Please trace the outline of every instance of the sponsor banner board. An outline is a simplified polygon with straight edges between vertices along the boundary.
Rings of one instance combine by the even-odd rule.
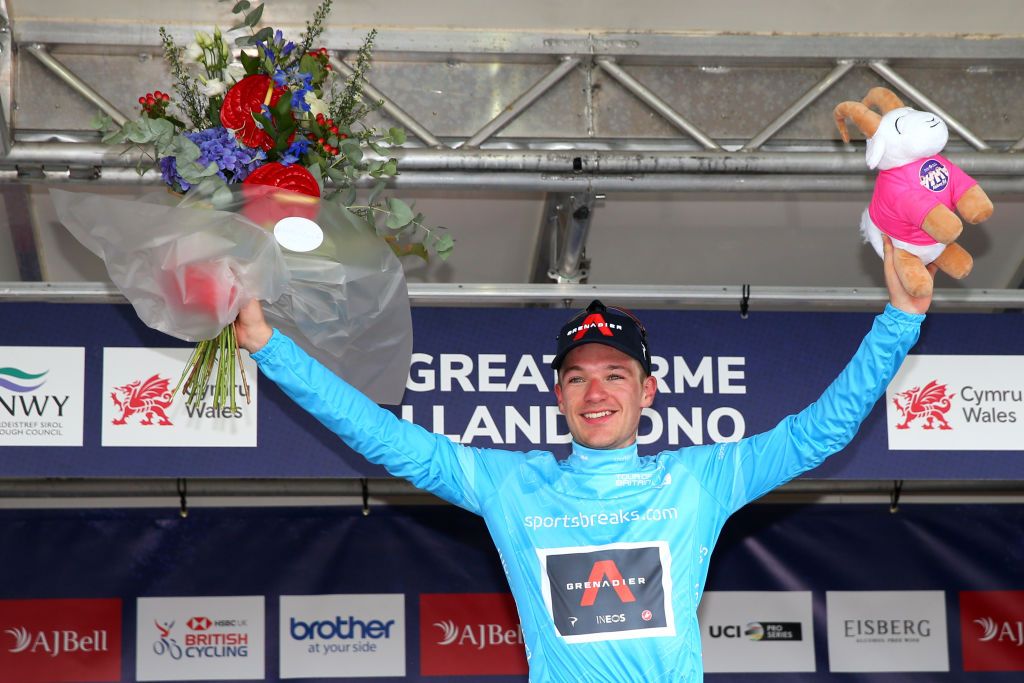
[[[827,591],[826,597],[828,644],[830,672],[949,672],[948,640],[944,591]]]
[[[703,596],[698,611],[705,673],[742,672],[815,672],[812,595],[810,591],[706,591]]]
[[[961,636],[965,671],[1024,671],[1024,590],[1018,591],[964,591],[959,594]]]
[[[934,355],[913,355],[906,360],[886,391],[886,403],[889,449],[894,450],[959,451],[1020,451],[1024,442],[1024,356]]]
[[[280,596],[280,675],[281,679],[308,678],[404,677],[406,672],[406,643],[405,594],[337,594],[331,595]]]
[[[0,348],[0,446],[81,446],[83,442],[83,425],[85,390],[84,347],[5,346]]]
[[[234,389],[236,407],[224,406],[215,410],[212,400],[213,385],[211,380],[205,396],[195,397],[173,392],[192,350],[179,348],[146,348],[108,347],[104,349],[103,373],[102,446],[164,447],[171,446],[214,447],[255,447],[257,443],[257,371],[255,363],[244,353],[242,363],[247,377],[251,403],[247,403],[241,377]]]
[[[227,597],[180,597],[138,598],[136,628],[136,678],[140,681],[232,680],[259,679],[264,678],[265,641],[264,596],[231,596]]]
[[[424,676],[526,675],[528,670],[522,633],[514,600],[510,593],[454,593],[450,594],[425,594],[420,596],[420,673]]]
[[[35,600],[0,600],[0,683],[113,683],[121,681],[121,663],[122,603],[120,599],[39,599]]]
[[[84,432],[72,445],[69,430],[45,436],[69,439],[64,445],[36,440],[18,446],[0,432],[0,477],[385,477],[385,470],[347,448],[264,378],[257,378],[245,353],[250,388],[261,392],[260,406],[241,406],[241,419],[232,413],[213,416],[207,408],[185,412],[178,397],[166,408],[160,381],[176,385],[189,350],[169,338],[144,326],[129,306],[0,303],[0,326],[10,347],[28,347],[42,339],[56,339],[85,351]],[[637,443],[642,455],[689,446],[736,440],[773,428],[783,418],[815,402],[848,361],[872,323],[872,314],[761,312],[744,320],[729,312],[652,310],[639,313],[651,335],[652,371],[659,389],[653,405],[642,412]],[[901,377],[875,405],[850,443],[803,478],[860,480],[1017,479],[1022,475],[1018,406],[1020,321],[1010,315],[930,314],[905,371],[917,364],[924,369]],[[412,312],[415,346],[402,404],[389,409],[429,430],[475,446],[519,450],[547,449],[564,458],[571,437],[554,401],[553,337],[569,316],[562,310],[415,307]],[[145,356],[134,366],[109,352],[133,348],[175,356],[159,370]],[[24,406],[0,391],[0,422],[12,422],[2,404]],[[153,379],[142,407],[131,385]],[[38,375],[48,368],[1,362],[28,375]],[[160,410],[173,425],[163,425]],[[907,396],[915,387],[924,395]],[[207,448],[221,449],[212,458]]]

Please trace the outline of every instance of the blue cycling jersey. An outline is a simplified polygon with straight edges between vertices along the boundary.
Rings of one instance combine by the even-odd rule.
[[[500,555],[518,609],[533,682],[635,682],[700,681],[702,677],[701,645],[696,609],[704,588],[711,551],[727,518],[737,509],[810,468],[846,445],[892,378],[918,336],[923,317],[887,306],[844,370],[816,402],[766,432],[732,442],[688,447],[641,457],[635,447],[597,451],[574,444],[570,457],[561,461],[548,451],[514,452],[461,445],[402,420],[372,402],[308,356],[277,330],[265,347],[253,355],[261,370],[290,396],[358,452],[397,476],[483,517]]]

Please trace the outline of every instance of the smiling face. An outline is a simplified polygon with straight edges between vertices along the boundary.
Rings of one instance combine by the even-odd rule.
[[[566,357],[560,369],[558,383],[555,388],[559,409],[565,415],[570,431],[577,443],[593,449],[615,449],[631,445],[635,440],[642,409],[652,404],[656,390],[656,379],[644,374],[638,361],[618,350],[600,343],[588,343],[573,349]]]

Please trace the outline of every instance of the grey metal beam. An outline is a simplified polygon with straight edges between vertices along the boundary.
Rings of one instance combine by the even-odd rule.
[[[829,174],[870,175],[860,151],[758,151],[741,154],[727,151],[678,151],[575,149],[431,149],[410,148],[395,150],[402,171],[440,171],[539,172],[581,175],[672,173],[699,174]],[[16,142],[7,158],[0,158],[0,169],[21,166],[65,167],[69,166],[132,169],[149,160],[139,150],[124,146],[108,146],[95,143],[41,142]],[[945,154],[970,174],[985,176],[1024,176],[1024,155],[1004,152],[953,151]],[[372,154],[366,154],[368,159],[379,158]]]
[[[553,214],[549,219],[554,221],[556,227],[555,231],[556,243],[548,275],[550,279],[558,283],[579,284],[585,283],[588,273],[588,264],[585,258],[585,248],[596,200],[595,194],[590,192],[562,193],[553,195],[554,202],[548,202]]]
[[[87,499],[179,498],[176,479],[112,479],[108,478],[76,479],[0,479],[0,499],[45,499],[64,500],[72,498]],[[229,479],[187,478],[189,499],[216,498],[360,498],[362,494],[362,478],[336,479]],[[908,497],[970,493],[978,495],[1024,495],[1024,482],[1009,480],[908,480],[903,483],[900,500],[909,502]],[[798,479],[775,490],[776,495],[811,494],[886,495],[892,490],[892,480],[850,480]],[[371,478],[365,480],[370,496],[429,496],[401,478]]]
[[[13,43],[9,12],[6,0],[0,0],[0,156],[6,156],[10,150],[13,138],[10,127],[11,115],[11,106],[13,102]]]
[[[827,74],[821,81],[811,88],[774,120],[742,147],[740,151],[752,151],[759,148],[794,118],[802,112],[812,103],[829,89],[856,65],[855,60],[840,60],[834,69]]]
[[[602,57],[595,60],[598,65],[618,82],[629,92],[634,95],[674,126],[694,139],[707,149],[712,150],[721,150],[720,146],[709,136],[675,110],[648,88],[635,79],[611,58]]]
[[[814,59],[826,62],[841,59],[939,60],[943,59],[972,60],[995,64],[1019,61],[1024,57],[1024,40],[1019,36],[958,36],[766,35],[734,34],[699,35],[668,32],[656,33],[621,32],[444,30],[440,28],[391,27],[380,33],[375,42],[375,53],[379,56],[393,52],[414,53],[443,60],[469,53],[519,59],[526,55],[551,56],[574,54],[586,57],[604,55],[626,58],[681,58],[697,60],[746,59]],[[19,20],[17,30],[19,41],[75,45],[122,46],[126,48],[159,48],[159,38],[151,23],[117,21],[99,16],[86,21],[47,17],[39,14]],[[362,45],[367,29],[338,23],[327,26],[320,42],[331,50],[355,50]],[[197,30],[210,31],[209,22],[179,22],[166,27],[179,45],[191,42]],[[293,26],[301,31],[301,21]]]
[[[105,113],[119,126],[128,121],[127,117],[63,64],[51,55],[42,44],[27,45],[23,49],[34,57],[48,69],[80,95],[95,105]]]
[[[840,176],[720,174],[711,175],[658,174],[596,175],[528,173],[446,172],[426,172],[405,171],[389,181],[388,186],[397,189],[435,189],[518,192],[704,192],[779,193],[807,192],[844,193],[871,193],[874,178],[867,176]],[[158,174],[152,173],[140,176],[132,169],[32,170],[30,175],[16,170],[0,171],[0,184],[21,184],[27,182],[100,184],[149,186],[163,183]],[[984,183],[988,195],[1024,194],[1024,176],[985,178]],[[372,188],[371,178],[360,182],[360,187]]]
[[[30,202],[28,194],[28,187],[24,185],[2,185],[0,189],[2,194],[7,225],[12,239],[19,276],[23,282],[39,282],[43,280],[42,268],[36,243]]]
[[[702,286],[549,284],[478,283],[409,283],[409,299],[416,305],[432,305],[487,304],[509,306],[536,304],[563,305],[565,301],[588,301],[594,298],[632,302],[642,305],[666,305],[684,307],[737,308],[743,294],[742,285]],[[750,297],[751,304],[776,308],[783,306],[790,310],[859,307],[875,310],[889,300],[887,290],[881,287],[765,287],[754,287]],[[0,302],[97,303],[127,303],[125,299],[113,285],[106,283],[0,282]],[[932,310],[970,310],[1024,308],[1024,289],[935,289]]]
[[[546,92],[550,89],[579,64],[581,58],[572,56],[564,56],[557,66],[505,108],[495,117],[474,134],[462,146],[472,148],[476,147],[506,126],[528,108]]]
[[[868,65],[876,72],[918,103],[923,108],[937,115],[945,121],[949,127],[959,134],[963,139],[979,150],[989,150],[990,148],[983,140],[975,135],[957,119],[952,116],[910,83],[900,75],[883,60],[871,60]]]

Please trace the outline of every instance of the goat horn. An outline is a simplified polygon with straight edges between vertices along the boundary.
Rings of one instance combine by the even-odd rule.
[[[845,101],[835,107],[834,114],[835,122],[844,142],[849,142],[849,136],[846,125],[846,118],[850,118],[866,137],[872,137],[878,129],[881,118],[877,113],[871,110],[861,102]]]
[[[878,86],[870,89],[866,96],[863,98],[862,103],[869,108],[873,107],[877,107],[882,115],[894,109],[903,107],[904,104],[896,94],[887,88]]]

